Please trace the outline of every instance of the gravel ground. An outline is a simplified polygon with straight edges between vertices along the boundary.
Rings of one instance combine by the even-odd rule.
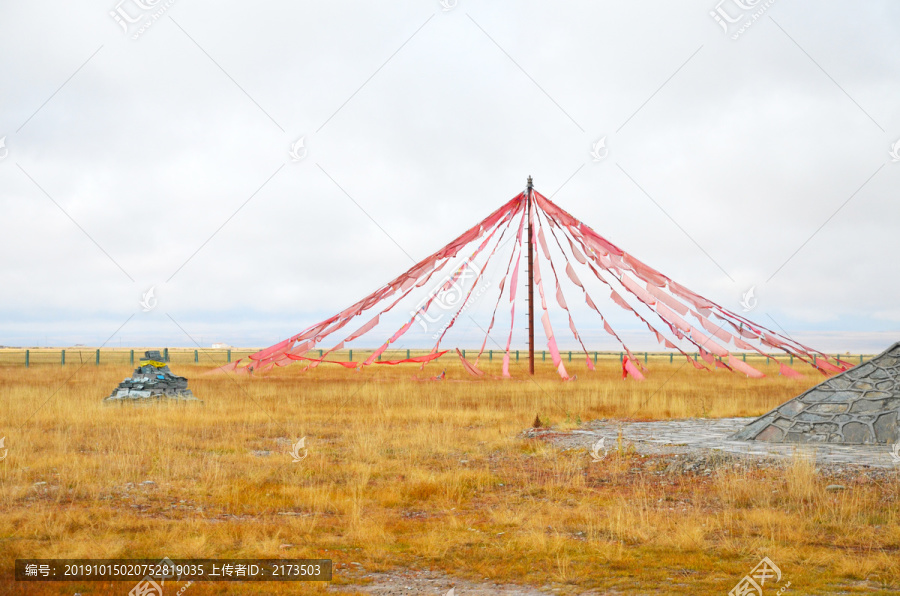
[[[525,585],[505,584],[498,584],[487,581],[475,582],[454,578],[438,573],[427,571],[405,570],[381,573],[367,573],[359,567],[356,572],[349,574],[358,585],[332,585],[329,590],[341,592],[359,592],[381,596],[404,596],[409,595],[426,596],[566,596],[573,594],[592,596],[615,596],[618,592],[577,591],[573,586],[558,587],[544,586],[540,588]]]

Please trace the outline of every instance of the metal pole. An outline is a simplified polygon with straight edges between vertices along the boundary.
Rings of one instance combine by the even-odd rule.
[[[530,175],[527,180],[527,195],[526,199],[527,203],[528,231],[527,235],[528,249],[527,255],[528,261],[528,328],[529,350],[529,373],[534,376],[534,289],[533,268],[534,264],[532,219],[533,187],[532,177]]]

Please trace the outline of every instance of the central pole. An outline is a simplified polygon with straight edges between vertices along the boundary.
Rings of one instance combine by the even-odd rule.
[[[527,204],[528,228],[527,238],[528,244],[528,250],[527,254],[528,262],[528,329],[529,351],[529,371],[532,376],[535,370],[534,364],[535,360],[534,339],[534,282],[533,275],[534,265],[533,242],[532,217],[533,191],[533,185],[532,178],[530,175],[527,180],[527,194],[526,198]]]

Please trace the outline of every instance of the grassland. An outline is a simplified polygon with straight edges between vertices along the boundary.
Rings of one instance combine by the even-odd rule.
[[[623,447],[596,463],[585,452],[565,451],[521,436],[537,416],[563,429],[594,418],[652,419],[759,415],[822,379],[816,372],[799,381],[778,377],[773,366],[768,379],[751,380],[723,371],[706,374],[651,358],[648,381],[621,380],[618,359],[602,360],[593,374],[580,363],[569,365],[579,380],[564,384],[544,362],[532,381],[514,366],[515,381],[471,381],[449,357],[421,372],[414,366],[373,366],[362,372],[324,366],[305,373],[296,365],[259,378],[202,375],[209,365],[173,364],[174,373],[186,376],[203,405],[109,407],[100,402],[130,371],[129,365],[0,366],[0,432],[9,454],[0,463],[0,594],[127,594],[127,583],[15,584],[12,561],[29,557],[91,558],[288,557],[331,558],[336,566],[334,584],[192,584],[185,594],[322,594],[342,585],[352,594],[352,570],[430,569],[458,578],[528,584],[563,593],[726,594],[765,554],[778,564],[791,586],[785,594],[897,592],[900,588],[900,481],[896,472],[875,481],[861,474],[847,482],[847,491],[826,492],[827,481],[809,464],[797,461],[785,468],[720,469],[710,476],[665,473],[666,457],[642,457]],[[307,457],[296,464],[286,452],[299,437],[306,437]],[[445,370],[448,378],[441,382],[415,382],[410,377]],[[500,374],[497,357],[485,368]]]

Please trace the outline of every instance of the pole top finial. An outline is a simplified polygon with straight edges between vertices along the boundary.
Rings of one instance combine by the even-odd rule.
[[[532,189],[533,188],[533,184],[532,177],[529,175],[527,179],[527,187],[528,189]]]

